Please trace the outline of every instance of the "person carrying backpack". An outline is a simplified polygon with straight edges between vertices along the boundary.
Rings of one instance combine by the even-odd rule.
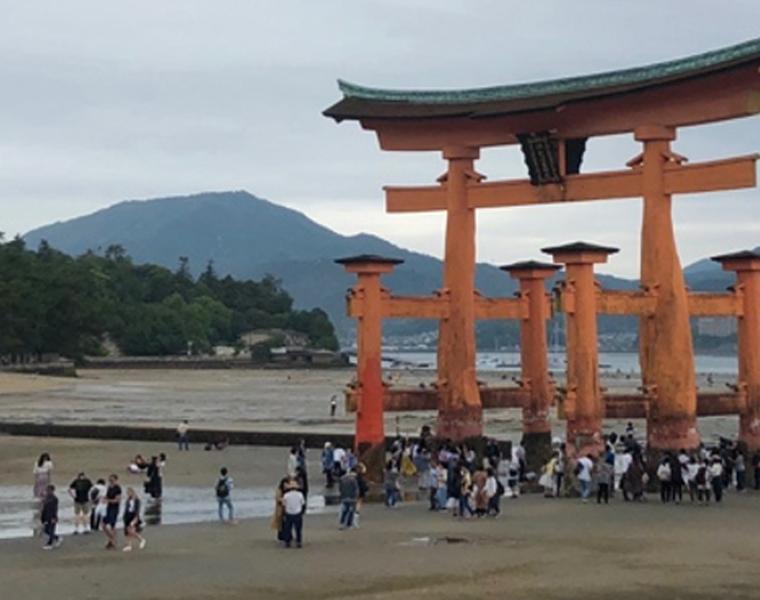
[[[225,522],[223,509],[226,505],[228,513],[228,523],[234,522],[234,510],[231,498],[231,492],[234,486],[233,479],[229,476],[227,467],[220,468],[220,476],[215,487],[215,492],[218,504],[218,513],[220,521]]]

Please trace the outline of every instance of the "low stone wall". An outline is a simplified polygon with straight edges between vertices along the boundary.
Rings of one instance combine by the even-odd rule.
[[[0,422],[0,432],[11,435],[112,440],[171,442],[176,442],[176,432],[174,428],[104,425],[60,424],[52,424],[25,422]],[[304,439],[309,448],[322,448],[327,441],[347,447],[353,445],[353,435],[346,434],[273,432],[211,429],[191,429],[189,434],[191,443],[202,444],[213,442],[226,438],[230,444],[241,445],[289,447]]]
[[[287,369],[291,368],[306,369],[319,369],[344,368],[348,365],[339,362],[329,363],[316,362],[310,363],[266,362],[255,361],[248,358],[235,358],[227,357],[223,358],[205,357],[201,358],[191,357],[121,357],[117,358],[85,358],[81,364],[81,368],[94,369]]]
[[[21,422],[0,422],[0,434],[23,436],[72,438],[110,440],[169,442],[176,442],[176,432],[174,428],[104,425],[64,424]],[[345,447],[352,447],[354,436],[350,434],[303,432],[224,430],[219,429],[191,429],[189,434],[191,443],[200,444],[211,443],[226,438],[231,445],[290,447],[303,439],[309,448],[322,448],[326,442]],[[498,441],[503,456],[511,456],[511,443],[507,441]],[[394,437],[386,437],[388,447],[392,444]]]

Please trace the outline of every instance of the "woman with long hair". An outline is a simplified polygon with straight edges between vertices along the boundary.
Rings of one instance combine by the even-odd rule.
[[[127,490],[127,498],[125,503],[123,519],[124,523],[125,535],[127,543],[123,549],[125,553],[133,550],[133,542],[137,542],[140,550],[146,546],[147,540],[139,534],[142,528],[141,511],[141,500],[133,488],[129,487]]]
[[[33,493],[35,498],[42,499],[46,496],[48,486],[52,481],[52,476],[53,464],[49,453],[43,452],[40,456],[33,469],[34,481]]]

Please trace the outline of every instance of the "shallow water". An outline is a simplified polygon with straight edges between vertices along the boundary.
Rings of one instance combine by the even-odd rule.
[[[158,502],[144,498],[144,520],[147,525],[195,523],[218,520],[217,504],[213,490],[206,487],[182,487],[166,486],[164,490],[164,497]],[[39,521],[39,502],[31,497],[32,489],[28,486],[15,486],[1,485],[0,490],[0,539],[32,537],[38,534],[41,527]],[[268,487],[238,489],[233,490],[232,497],[236,518],[268,517],[272,514],[274,499],[273,490]],[[73,502],[65,491],[59,495],[59,521],[58,534],[67,535],[73,533]],[[308,495],[308,512],[319,513],[329,510],[322,495]],[[123,525],[119,520],[119,529]]]

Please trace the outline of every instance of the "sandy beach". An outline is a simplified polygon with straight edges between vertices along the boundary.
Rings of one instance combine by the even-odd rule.
[[[459,522],[446,515],[429,513],[423,504],[407,504],[392,512],[377,504],[364,508],[360,530],[338,531],[334,515],[307,516],[303,550],[278,548],[267,519],[252,519],[231,527],[215,523],[147,528],[148,547],[137,553],[105,552],[99,536],[68,537],[57,551],[43,552],[37,539],[0,541],[0,580],[14,598],[139,599],[243,600],[277,598],[343,599],[472,598],[623,600],[687,598],[691,600],[756,598],[760,577],[755,566],[760,547],[759,496],[729,494],[723,506],[662,505],[654,500],[636,505],[614,502],[609,506],[585,505],[575,500],[545,500],[535,495],[505,502],[502,518]]]
[[[56,378],[0,373],[0,421],[107,424],[174,427],[184,417],[198,428],[227,428],[265,431],[316,432],[353,433],[354,415],[343,410],[343,389],[354,375],[354,369],[323,370],[80,370],[77,378]],[[517,442],[521,434],[521,411],[516,408],[485,411],[484,426],[486,434]],[[386,433],[393,434],[416,435],[423,424],[435,424],[435,412],[412,412],[408,413],[386,413]],[[738,417],[700,418],[700,429],[704,438],[711,442],[719,435],[735,437],[738,431]],[[431,370],[388,370],[383,376],[397,385],[415,387],[421,383],[430,384],[436,377]],[[602,386],[611,391],[634,391],[640,383],[638,377],[622,373],[606,373],[601,380]],[[477,376],[488,386],[514,385],[512,378],[519,374],[515,371],[484,371]],[[726,375],[715,375],[711,385],[703,374],[698,377],[698,385],[705,390],[722,390],[733,378]],[[332,396],[338,396],[338,411],[335,418],[329,417],[329,403]],[[622,431],[625,423],[607,420],[604,429]],[[563,435],[564,423],[553,418],[554,435]],[[645,429],[642,421],[634,423],[641,432]],[[559,371],[555,376],[559,385],[564,382]]]

